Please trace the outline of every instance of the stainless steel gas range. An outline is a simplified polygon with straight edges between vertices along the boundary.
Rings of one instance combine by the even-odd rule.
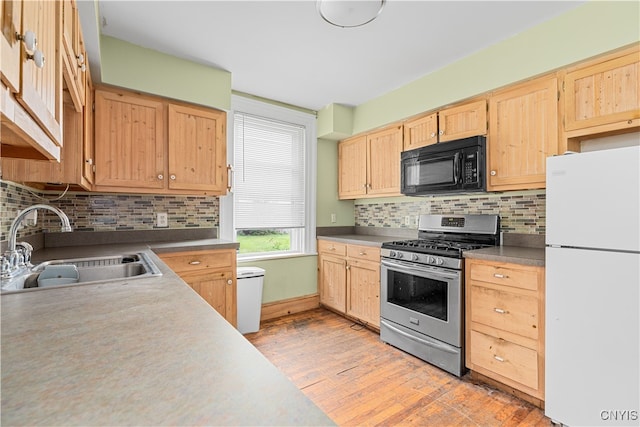
[[[465,372],[464,355],[464,268],[463,251],[499,245],[500,220],[498,215],[421,215],[419,219],[419,239],[383,243],[381,251],[381,316],[380,335],[382,341],[404,350],[457,376],[461,376]]]

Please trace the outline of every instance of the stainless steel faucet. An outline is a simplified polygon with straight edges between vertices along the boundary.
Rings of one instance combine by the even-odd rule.
[[[26,208],[19,213],[13,221],[10,228],[9,233],[8,247],[6,252],[2,255],[1,264],[1,278],[6,279],[14,277],[22,273],[31,265],[30,262],[32,246],[24,242],[16,243],[18,228],[27,215],[31,212],[38,209],[44,209],[49,210],[57,214],[62,223],[61,232],[71,232],[72,228],[69,220],[66,214],[61,210],[55,207],[44,204],[37,204]],[[18,245],[21,249],[16,249]]]

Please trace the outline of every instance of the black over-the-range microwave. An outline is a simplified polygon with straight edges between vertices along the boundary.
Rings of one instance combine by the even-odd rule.
[[[434,144],[403,152],[401,158],[401,193],[410,196],[419,196],[486,191],[486,136],[475,136],[463,139]]]

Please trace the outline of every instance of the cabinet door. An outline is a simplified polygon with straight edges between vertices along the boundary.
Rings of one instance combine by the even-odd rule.
[[[99,191],[99,186],[125,187],[130,191],[138,188],[163,190],[165,180],[164,165],[164,135],[163,104],[155,100],[122,93],[97,90],[95,94],[95,183]]]
[[[223,112],[211,109],[204,109],[170,104],[168,120],[169,182],[169,189],[186,190],[198,190],[210,192],[214,194],[226,194],[227,184],[225,123],[227,115]]]
[[[439,141],[442,142],[479,135],[485,135],[487,132],[487,107],[485,99],[484,100],[458,106],[443,110],[438,113],[439,129]]]
[[[363,135],[341,141],[338,146],[338,160],[339,186],[338,193],[340,199],[344,199],[355,198],[366,194],[367,184],[367,137]]]
[[[21,22],[22,8],[22,1],[14,0],[3,0],[0,4],[0,22],[2,33],[0,39],[0,61],[3,65],[0,68],[0,77],[3,83],[14,93],[19,92],[20,78],[20,62],[21,42],[16,38],[16,34],[22,34]]]
[[[403,150],[406,151],[425,146],[437,143],[438,141],[438,117],[437,113],[433,113],[426,116],[410,120],[404,123],[404,133]]]
[[[319,258],[320,272],[319,278],[320,296],[320,302],[324,305],[332,308],[342,313],[346,313],[346,262],[344,259],[322,256]]]
[[[237,313],[233,296],[234,283],[233,278],[233,273],[229,271],[220,271],[218,272],[196,273],[186,274],[181,276],[192,288],[233,326],[237,326]]]
[[[565,77],[565,131],[573,130],[640,118],[640,58],[637,52],[569,73]]]
[[[82,176],[90,186],[94,184],[94,164],[95,160],[94,131],[94,94],[88,67],[87,66],[86,75],[85,104],[83,111],[84,129],[82,168],[83,168]]]
[[[30,0],[23,2],[22,19],[22,26],[23,30],[29,29],[35,33],[38,41],[37,48],[44,54],[45,62],[42,68],[37,68],[34,61],[30,59],[22,42],[21,46],[22,75],[20,92],[16,95],[18,101],[30,114],[42,128],[58,145],[62,146],[62,98],[63,94],[62,85],[61,46],[61,27],[62,23],[60,2]]]
[[[380,264],[372,262],[357,260],[349,260],[348,263],[347,285],[348,289],[347,296],[347,314],[357,318],[368,324],[379,327],[380,309]]]
[[[389,128],[367,135],[368,169],[368,184],[367,195],[400,195],[400,166],[401,154],[403,146],[403,127],[400,125]]]
[[[79,75],[81,71],[77,64],[80,57],[80,26],[77,8],[75,0],[62,0],[63,29],[62,34],[62,42],[63,52],[62,56],[63,68],[63,75],[67,84],[67,89],[70,96],[77,111],[81,112],[84,102],[83,93],[81,93],[78,84]]]
[[[548,77],[530,82],[491,96],[489,103],[490,107],[489,137],[488,144],[489,163],[488,190],[493,191],[539,188],[545,188],[546,158],[556,154],[558,149],[557,100],[557,79]]]

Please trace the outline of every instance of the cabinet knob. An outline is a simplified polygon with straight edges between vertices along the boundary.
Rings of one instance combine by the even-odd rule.
[[[163,174],[158,174],[157,177],[159,180],[163,180],[164,178]]]
[[[440,136],[444,135],[444,130],[440,130],[439,133]]]
[[[190,261],[189,264],[192,265],[200,265],[201,263],[201,261],[195,260],[194,261]]]
[[[90,165],[93,165],[93,159],[91,158],[87,159],[86,158],[85,162]]]
[[[20,34],[16,32],[15,35],[16,39],[22,41],[25,45],[26,51],[31,52],[35,50],[37,46],[37,38],[34,32],[30,30],[27,30],[24,35]]]
[[[232,285],[233,284],[233,280],[232,279],[228,279],[227,283],[228,285]]]
[[[495,176],[497,175],[497,171],[493,170],[491,170],[490,173],[491,176]]]
[[[172,174],[170,176],[171,181],[172,180],[176,180],[176,175]]]
[[[45,62],[45,58],[43,54],[40,50],[34,50],[36,51],[32,54],[34,55],[27,54],[26,58],[28,59],[26,60],[33,60],[36,67],[40,69],[44,68]]]
[[[430,136],[430,138],[434,138],[436,135],[435,131],[434,133],[433,131]]]
[[[79,55],[76,55],[77,60],[78,64],[79,65],[80,65],[84,64],[85,60],[84,56],[81,52]]]
[[[347,264],[345,268],[347,269],[345,270],[350,270],[350,266],[348,265]]]

